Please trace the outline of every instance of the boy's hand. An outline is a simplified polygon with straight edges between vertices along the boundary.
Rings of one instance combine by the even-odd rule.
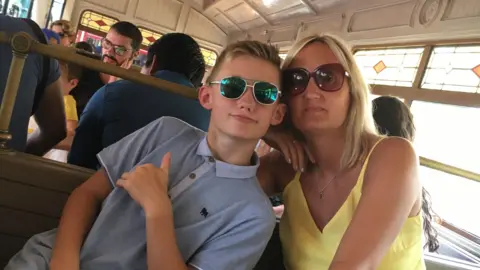
[[[170,153],[166,153],[162,160],[161,168],[156,167],[151,164],[146,164],[136,167],[132,172],[123,174],[116,184],[119,187],[124,188],[135,201],[142,206],[145,212],[146,216],[165,215],[170,215],[172,211],[171,206],[171,202],[168,195],[168,176],[170,164]]]

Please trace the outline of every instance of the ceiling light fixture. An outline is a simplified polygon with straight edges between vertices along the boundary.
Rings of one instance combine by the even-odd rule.
[[[277,1],[275,0],[261,0],[263,1],[263,5],[268,6],[266,7],[270,6],[275,2]]]

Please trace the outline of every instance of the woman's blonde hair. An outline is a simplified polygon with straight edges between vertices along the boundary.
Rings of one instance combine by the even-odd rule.
[[[330,34],[321,34],[306,37],[295,43],[289,51],[281,67],[283,69],[288,68],[296,56],[304,47],[313,42],[319,42],[327,45],[332,51],[337,58],[339,62],[349,74],[349,79],[350,93],[350,102],[346,119],[343,125],[346,129],[346,143],[341,160],[341,168],[351,168],[359,162],[364,160],[369,150],[369,136],[378,134],[374,122],[372,114],[371,104],[369,100],[369,86],[365,81],[350,49],[340,38]]]

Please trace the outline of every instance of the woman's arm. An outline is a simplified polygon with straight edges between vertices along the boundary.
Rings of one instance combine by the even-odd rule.
[[[421,194],[421,185],[418,178],[418,159],[412,146],[407,140],[393,137],[385,139],[379,144],[370,158],[365,175],[362,196],[349,226],[342,239],[329,270],[345,270],[376,269],[400,231],[407,218],[418,213],[421,206],[416,204]]]

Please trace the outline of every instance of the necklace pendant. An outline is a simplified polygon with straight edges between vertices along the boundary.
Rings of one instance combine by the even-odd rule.
[[[320,199],[323,199],[323,193],[324,192],[320,193]]]

